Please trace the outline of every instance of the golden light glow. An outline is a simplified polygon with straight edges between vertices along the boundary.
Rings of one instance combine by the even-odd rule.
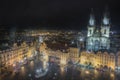
[[[114,77],[114,74],[112,73],[109,75],[112,77]]]
[[[22,75],[25,75],[26,70],[25,69],[23,65],[21,68]]]
[[[61,72],[64,73],[64,67],[61,67]]]
[[[45,69],[47,66],[47,62],[45,61],[43,61],[43,68]]]
[[[86,74],[89,74],[89,71],[85,71]]]
[[[13,64],[13,67],[17,66],[15,65],[17,64]]]
[[[66,63],[66,61],[65,60],[61,60],[61,64],[65,65]]]

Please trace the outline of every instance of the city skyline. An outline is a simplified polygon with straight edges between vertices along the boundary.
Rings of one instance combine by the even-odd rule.
[[[16,33],[16,36],[11,36],[7,38],[8,37],[4,38],[9,40],[12,44],[10,45],[6,43],[5,45],[3,42],[3,47],[6,46],[10,46],[10,48],[3,49],[0,51],[1,63],[2,63],[0,69],[2,74],[0,76],[3,80],[14,80],[18,78],[21,80],[25,79],[26,80],[34,79],[41,80],[39,79],[46,80],[59,80],[57,79],[64,80],[78,80],[83,79],[83,80],[87,79],[104,80],[108,79],[111,80],[120,79],[119,73],[120,71],[120,50],[116,48],[120,45],[116,45],[120,43],[120,42],[115,43],[115,42],[112,38],[111,42],[113,43],[111,49],[116,50],[115,52],[114,52],[110,50],[106,50],[104,49],[96,51],[90,51],[86,49],[86,39],[85,36],[87,35],[81,32],[67,31],[56,31],[58,30],[49,31],[35,30],[37,31],[32,30],[32,31],[27,30],[24,32],[20,32]],[[119,38],[112,36],[110,37],[112,37],[116,38],[119,42]],[[103,35],[102,39],[103,37],[109,35]],[[95,39],[100,36],[96,36]],[[92,42],[87,41],[90,43]],[[96,45],[99,46],[99,45],[100,44]],[[88,32],[89,34],[89,29]],[[106,40],[108,39],[103,39]],[[93,75],[92,77],[90,76]]]
[[[0,13],[0,71],[0,80],[17,80],[15,79],[24,80],[120,80],[120,18],[119,5],[118,1],[108,0],[62,0],[51,0],[19,0],[21,1],[11,0],[4,1],[2,3]]]

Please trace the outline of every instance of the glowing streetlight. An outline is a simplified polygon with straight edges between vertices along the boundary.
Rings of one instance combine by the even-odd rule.
[[[86,74],[89,74],[89,71],[85,71]]]
[[[112,73],[109,75],[112,77],[114,77],[114,74]]]

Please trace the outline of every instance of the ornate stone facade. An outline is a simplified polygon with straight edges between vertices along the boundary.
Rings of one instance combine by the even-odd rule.
[[[95,66],[96,68],[105,67],[115,69],[115,55],[113,53],[103,52],[99,52],[95,53],[93,52],[89,52],[83,51],[82,53],[81,51],[80,63],[82,64]]]
[[[86,49],[92,51],[97,51],[101,49],[107,49],[107,51],[110,47],[110,41],[109,36],[110,28],[110,24],[107,9],[106,12],[104,14],[101,26],[96,25],[95,22],[95,18],[93,14],[93,10],[91,14],[90,13],[90,18],[89,22],[87,35],[86,44]]]

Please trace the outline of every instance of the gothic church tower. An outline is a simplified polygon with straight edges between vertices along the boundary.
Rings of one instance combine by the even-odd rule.
[[[90,17],[88,26],[88,30],[86,42],[86,49],[92,51],[97,51],[103,49],[109,49],[110,47],[109,30],[110,32],[110,24],[109,19],[110,21],[109,17],[108,10],[107,7],[103,16],[101,28],[100,26],[95,25],[95,17],[93,13],[93,8],[90,15]]]

